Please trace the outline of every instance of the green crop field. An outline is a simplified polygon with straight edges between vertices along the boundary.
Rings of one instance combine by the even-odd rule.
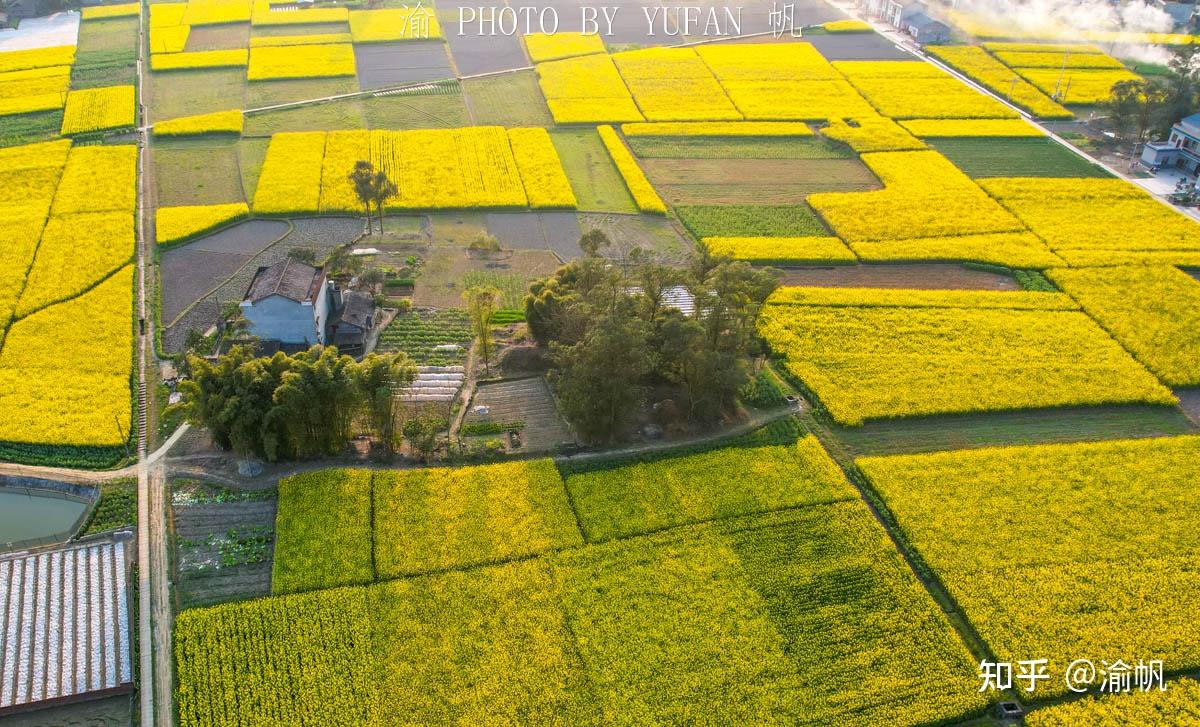
[[[152,147],[159,206],[236,203],[245,201],[238,165],[238,142],[226,140],[189,140],[157,139]]]
[[[680,206],[675,210],[684,226],[697,238],[712,237],[760,237],[823,236],[829,234],[816,216],[807,206],[802,204],[770,206],[744,205],[712,205]]]
[[[591,129],[558,130],[550,134],[573,189],[581,211],[636,213],[636,208],[624,182],[596,132]]]
[[[473,122],[478,125],[529,126],[553,126],[553,121],[532,71],[465,80],[463,84],[463,89],[470,107]]]
[[[929,139],[929,143],[972,178],[990,177],[1110,177],[1106,171],[1058,144],[1049,138],[971,138]]]
[[[630,147],[637,156],[643,158],[744,159],[787,159],[800,160],[853,158],[853,154],[843,145],[834,144],[822,139],[808,138],[736,137],[658,137],[634,136],[626,138]]]
[[[418,364],[427,365],[457,364],[462,362],[466,352],[434,351],[436,347],[444,345],[466,346],[472,338],[465,311],[452,309],[428,314],[412,313],[398,315],[380,335],[379,349],[383,351],[402,351]]]

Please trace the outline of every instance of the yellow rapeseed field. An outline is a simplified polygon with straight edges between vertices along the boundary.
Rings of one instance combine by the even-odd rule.
[[[834,288],[799,286],[780,287],[771,297],[770,302],[776,305],[795,305],[867,308],[948,308],[1071,311],[1080,310],[1080,305],[1069,296],[1059,293],[1015,291],[896,289],[890,288]]]
[[[53,216],[47,223],[15,312],[20,317],[52,304],[74,297],[128,263],[133,258],[135,246],[134,216],[130,210]]]
[[[830,119],[828,124],[820,131],[824,136],[847,143],[855,152],[901,151],[926,149],[926,145],[891,119],[875,115],[869,115],[851,119]]]
[[[21,50],[0,52],[0,72],[6,72],[37,68],[57,66],[69,66],[74,63],[76,46],[72,45],[67,45],[25,50]]]
[[[833,64],[882,115],[896,119],[925,118],[1016,118],[1017,114],[1002,104],[955,79],[930,64],[910,61],[870,61],[866,62],[842,62]]]
[[[321,212],[340,213],[362,213],[364,208],[348,178],[357,161],[371,160],[371,135],[383,136],[392,132],[371,132],[359,130],[331,131],[326,136],[320,181],[319,208]],[[394,170],[384,169],[392,176]]]
[[[387,130],[284,133],[273,136],[253,205],[255,212],[282,214],[323,211],[358,214],[363,210],[347,177],[358,160],[371,161],[375,168],[384,171],[398,187],[398,194],[387,203],[388,210],[491,208],[523,208],[531,204],[525,186],[532,185],[535,207],[567,207],[573,195],[554,149],[533,140],[541,134],[536,130],[516,130],[516,143],[502,127],[468,127],[456,129]]]
[[[162,27],[151,27],[149,35],[149,45],[151,53],[151,66],[153,71],[155,59],[164,56],[181,54],[186,46],[190,33],[190,26],[181,25]],[[163,7],[163,5],[155,5],[151,8]]]
[[[166,244],[189,239],[247,216],[250,211],[245,203],[168,207],[161,207],[157,209],[155,227],[157,244]]]
[[[158,136],[186,136],[218,133],[225,134],[241,134],[244,126],[244,118],[241,110],[235,109],[173,119],[155,123],[153,127],[153,135]]]
[[[1057,103],[978,46],[960,45],[931,45],[926,47],[927,52],[989,89],[1040,118],[1072,118],[1072,112]]]
[[[1121,69],[1069,69],[1064,70],[1057,68],[1015,68],[1017,73],[1045,93],[1068,104],[1098,104],[1110,98],[1113,84],[1124,81],[1138,80],[1138,76],[1129,71]]]
[[[625,136],[651,136],[742,137],[792,137],[813,136],[813,131],[807,124],[796,122],[748,122],[668,122],[646,123],[637,122],[623,124],[620,129]]]
[[[705,237],[704,242],[712,253],[724,255],[758,264],[795,264],[836,262],[853,263],[857,258],[843,242],[835,237],[814,236],[787,238],[752,237]]]
[[[54,197],[52,214],[59,215],[83,212],[122,211],[132,214],[136,207],[137,147],[130,144],[85,146],[72,148],[67,158],[66,167]]]
[[[248,60],[248,51],[244,49],[234,49],[230,50],[220,50],[185,52],[155,53],[151,54],[151,69],[156,72],[163,71],[211,68],[234,68],[247,66]],[[186,34],[183,39],[186,43]]]
[[[16,114],[64,107],[70,83],[71,68],[67,66],[52,66],[50,67],[0,73],[0,115]]]
[[[706,121],[739,120],[743,117],[730,101],[721,85],[693,49],[656,47],[617,53],[611,57],[645,118],[650,121]]]
[[[1001,52],[1031,52],[1085,54],[1103,54],[1104,52],[1101,48],[1093,44],[1083,43],[1043,43],[1021,42],[990,41],[982,43],[983,48],[994,53]],[[939,46],[939,49],[947,47]]]
[[[829,33],[847,33],[872,32],[872,28],[869,24],[857,19],[846,19],[826,22],[821,27]]]
[[[252,3],[248,0],[188,0],[181,20],[182,24],[192,26],[212,25],[247,22],[251,20],[252,10]]]
[[[1047,275],[1061,288],[1078,300],[1084,309],[1165,383],[1172,386],[1200,386],[1200,282],[1177,268],[1169,266],[1127,266],[1115,267],[1050,270]]]
[[[558,32],[554,33],[530,33],[521,36],[531,61],[538,63],[572,57],[606,52],[605,46],[599,35],[574,32]]]
[[[1119,179],[994,178],[980,180],[979,184],[1049,245],[1052,250],[1071,265],[1097,265],[1132,262],[1185,263],[1200,256],[1200,225],[1153,199],[1138,187]]]
[[[907,294],[919,297],[919,306],[874,304],[902,294],[890,292],[837,289],[826,293],[804,289],[802,296],[835,296],[837,303],[788,299],[797,294],[787,288],[770,300],[759,321],[759,330],[775,351],[786,357],[786,369],[806,384],[841,425],[858,425],[867,420],[938,414],[1132,402],[1172,404],[1176,398],[1085,314],[1074,310],[998,308],[994,296],[1013,295],[1014,305],[1023,306],[1030,296],[1045,295],[1051,304],[1061,305],[1062,295],[997,293],[984,297],[955,292],[925,291]],[[977,299],[990,307],[936,307],[929,304],[943,298],[957,305]]]
[[[136,95],[135,86],[125,85],[69,91],[67,95],[61,130],[61,134],[65,136],[89,132],[128,128],[136,125]]]
[[[644,120],[627,87],[610,56],[603,53],[540,63],[536,67],[540,87],[555,121],[560,124],[577,123],[614,123]]]
[[[1134,691],[1103,694],[1032,710],[1024,719],[1026,727],[1075,727],[1082,724],[1091,727],[1128,727],[1132,725],[1183,724],[1200,724],[1200,683],[1192,678],[1181,678],[1168,683],[1164,692],[1153,686],[1147,691]]]
[[[131,430],[131,402],[133,267],[127,266],[78,298],[41,310],[12,324],[0,353],[0,431],[0,441],[23,443],[67,445],[120,445]]]
[[[749,120],[801,120],[822,121],[832,118],[857,118],[877,115],[875,110],[851,84],[842,79],[823,80],[738,80],[722,81],[722,85],[739,111]]]
[[[1024,231],[1022,224],[987,195],[970,179],[936,151],[905,151],[862,154],[861,159],[884,181],[885,189],[865,192],[815,194],[808,197],[808,202],[843,240],[851,244],[864,241],[884,241],[1004,232]]]
[[[103,5],[88,7],[83,7],[80,12],[82,20],[97,20],[101,19],[137,16],[140,12],[141,5],[137,2],[113,5]]]
[[[255,192],[252,209],[259,214],[284,214],[313,212],[318,210],[321,190],[322,166],[326,136],[325,132],[295,132],[275,134],[271,139]]]
[[[1044,137],[1045,133],[1037,127],[1020,119],[918,119],[899,122],[902,126],[915,136],[923,138],[984,137]]]
[[[1200,437],[1187,436],[1118,441],[997,448],[861,459],[857,463],[883,497],[908,540],[946,586],[964,614],[1000,662],[1040,657],[1049,660],[1047,672],[1056,676],[1038,685],[1036,693],[1040,699],[1066,692],[1063,675],[1069,661],[1082,658],[1134,665],[1140,660],[1162,659],[1168,672],[1188,672],[1200,667],[1200,633],[1190,607],[1200,596],[1195,563],[1200,554],[1200,504],[1194,494],[1200,483]],[[1184,724],[1173,719],[1152,720],[1147,724]],[[1097,724],[1084,718],[1067,724]]]
[[[529,205],[532,209],[574,209],[577,205],[576,198],[548,132],[543,128],[508,129],[508,135]]]
[[[1018,268],[1039,269],[1064,265],[1064,261],[1050,250],[1041,239],[1029,232],[996,233],[953,235],[943,237],[915,238],[852,242],[851,247],[861,259],[873,261],[970,261],[1009,266]]]
[[[321,44],[283,47],[253,47],[249,49],[249,63],[246,79],[252,81],[267,80],[356,76],[356,67],[353,45],[347,44]]]
[[[841,76],[811,44],[806,42],[783,43],[710,44],[697,46],[696,52],[722,84],[734,81],[759,81],[782,80],[796,81],[841,80]]]
[[[435,11],[430,6],[419,7],[388,8],[365,10],[354,10],[349,13],[350,30],[355,43],[386,42],[406,40],[434,39],[443,37]]]
[[[1015,68],[1065,68],[1074,69],[1078,68],[1097,69],[1125,69],[1124,65],[1118,60],[1102,53],[1094,54],[1086,54],[1067,52],[993,51],[993,55],[1007,66]]]
[[[604,144],[617,167],[639,210],[656,214],[666,214],[666,206],[641,169],[636,160],[623,141],[611,126],[599,126],[598,131]]]

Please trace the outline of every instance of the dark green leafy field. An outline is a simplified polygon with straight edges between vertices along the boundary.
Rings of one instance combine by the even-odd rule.
[[[845,145],[836,145],[822,139],[786,137],[626,137],[630,147],[639,158],[750,158],[773,159],[833,159],[850,158],[854,156]]]
[[[927,140],[931,145],[972,178],[997,177],[1110,177],[1107,172],[1047,138],[952,138]]]
[[[774,237],[823,236],[829,234],[816,216],[806,204],[769,206],[747,205],[716,205],[678,206],[674,210],[682,222],[695,238],[714,237]]]

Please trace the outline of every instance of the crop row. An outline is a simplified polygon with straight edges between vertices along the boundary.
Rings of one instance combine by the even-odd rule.
[[[959,308],[808,305],[770,301],[760,318],[759,329],[775,352],[785,357],[787,370],[804,382],[840,424],[857,425],[869,420],[936,414],[1132,402],[1175,404],[1175,397],[1084,313],[1072,310],[1021,310],[1009,308]],[[838,295],[853,295],[856,291],[838,291]],[[1051,294],[1025,293],[1031,297]]]
[[[549,460],[482,467],[374,473],[374,503],[380,568],[435,569],[433,574],[367,586],[282,596],[184,613],[176,632],[181,725],[251,725],[265,720],[353,724],[507,721],[683,723],[937,723],[976,714],[985,707],[967,650],[838,469],[811,437],[789,446],[725,449],[575,473],[566,482],[578,497],[584,522],[601,538],[639,532],[648,535],[582,547],[561,480]],[[299,526],[287,508],[307,507],[309,525],[335,539],[331,550],[318,538],[308,542],[316,567],[355,560],[369,542],[344,555],[334,522],[296,499],[301,493],[330,506],[345,495],[344,485],[301,474],[282,489],[280,521]],[[461,567],[529,553],[537,557],[482,567]],[[782,506],[786,509],[747,517],[741,513]],[[305,657],[320,641],[320,657]],[[304,622],[293,635],[284,624]],[[323,500],[322,487],[339,496]],[[319,689],[302,688],[320,678]]]
[[[884,499],[907,538],[945,586],[1000,661],[1046,657],[1050,674],[1060,675],[1037,686],[1037,696],[1053,696],[1067,691],[1061,675],[1074,657],[1127,663],[1161,658],[1171,671],[1190,671],[1200,667],[1200,633],[1194,620],[1179,617],[1200,594],[1193,564],[1200,550],[1200,509],[1193,494],[1199,482],[1195,461],[1200,452],[1200,438],[1192,436],[1109,442],[1014,447],[862,459],[857,462]]]
[[[537,130],[471,127],[459,129],[438,129],[403,131],[345,131],[284,133],[273,135],[253,203],[254,212],[279,215],[322,212],[359,213],[363,208],[348,177],[358,161],[369,161],[397,185],[397,194],[387,202],[387,209],[520,208],[533,204],[538,207],[566,206],[574,197],[555,150]]]

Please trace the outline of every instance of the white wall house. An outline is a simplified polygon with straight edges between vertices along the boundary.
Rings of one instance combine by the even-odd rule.
[[[240,306],[249,326],[249,333],[263,341],[278,341],[285,344],[325,345],[330,309],[329,293],[325,275],[322,270],[294,260],[288,259],[270,266],[258,269]]]

